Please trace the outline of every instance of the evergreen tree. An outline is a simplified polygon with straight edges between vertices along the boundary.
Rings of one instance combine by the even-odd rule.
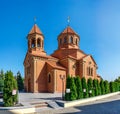
[[[95,96],[98,96],[98,84],[96,83],[98,83],[96,79],[93,80],[93,84],[94,92]]]
[[[101,95],[101,91],[100,82],[97,80],[98,91],[98,95]]]
[[[114,82],[110,82],[110,92],[115,92],[115,89]]]
[[[83,94],[82,87],[81,80],[79,76],[78,75],[75,79],[75,83],[77,92],[77,99],[79,99],[83,98]]]
[[[90,97],[94,96],[93,83],[92,79],[90,78],[89,78],[87,83],[88,87],[89,97]]]
[[[104,81],[102,79],[100,82],[101,92],[101,94],[104,95],[105,93]]]
[[[19,92],[20,90],[21,92],[24,88],[23,80],[20,72],[18,70],[16,78],[18,87]]]
[[[88,90],[87,86],[86,79],[83,77],[81,81],[82,81],[82,87],[83,93],[83,97],[86,98],[88,97]]]
[[[69,75],[68,74],[66,81],[66,89],[70,89],[70,87],[71,79]],[[70,99],[70,93],[67,93],[66,91],[65,96],[65,100],[69,101]]]
[[[16,94],[16,95],[12,95],[13,90],[16,90],[17,91],[17,88],[16,81],[13,76],[13,73],[11,71],[7,71],[5,74],[4,86],[3,91],[3,97],[4,105],[5,107],[12,106],[17,103],[18,99],[17,98],[17,92]]]
[[[109,93],[110,89],[109,91],[109,83],[106,79],[104,82],[105,92],[105,94]]]
[[[4,73],[2,69],[0,72],[0,91],[3,92],[4,82]]]
[[[71,77],[70,82],[70,100],[76,100],[77,98],[77,93],[75,84],[74,80],[75,79]]]

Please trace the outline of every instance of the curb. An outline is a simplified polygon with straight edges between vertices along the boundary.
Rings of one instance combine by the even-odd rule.
[[[71,107],[85,103],[94,101],[98,100],[109,97],[119,94],[120,94],[120,92],[114,92],[116,93],[111,93],[104,95],[93,97],[79,100],[71,101],[57,101],[59,100],[55,101],[60,105],[65,108],[70,107]]]

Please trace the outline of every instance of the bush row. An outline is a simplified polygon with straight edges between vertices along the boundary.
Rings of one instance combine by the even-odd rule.
[[[118,82],[108,82],[106,79],[105,81],[101,79],[101,81],[99,81],[96,79],[93,80],[90,78],[87,80],[83,77],[81,80],[79,76],[75,77],[72,77],[68,76],[66,82],[66,86],[65,99],[66,101],[70,101],[78,99],[86,98],[95,96],[102,95],[109,93],[116,92],[120,90],[120,83]]]

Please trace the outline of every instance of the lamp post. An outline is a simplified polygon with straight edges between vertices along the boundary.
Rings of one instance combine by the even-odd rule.
[[[62,98],[64,101],[64,83],[65,75],[60,75],[60,79],[62,80]]]

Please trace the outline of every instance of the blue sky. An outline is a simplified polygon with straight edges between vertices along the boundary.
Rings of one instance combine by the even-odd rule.
[[[109,80],[113,80],[120,75],[120,18],[120,0],[1,0],[0,3],[0,69],[7,70],[12,70],[16,74],[18,70],[24,75],[24,70],[23,63],[27,49],[27,41],[26,37],[28,33],[32,27],[34,23],[34,17],[38,18],[37,19],[37,24],[42,31],[45,37],[45,51],[49,54],[53,53],[53,51],[57,49],[57,37],[64,29],[67,25],[67,17],[70,16],[70,25],[80,36],[80,49],[84,51],[85,53],[93,55],[94,58],[98,65],[98,73],[105,79]]]

